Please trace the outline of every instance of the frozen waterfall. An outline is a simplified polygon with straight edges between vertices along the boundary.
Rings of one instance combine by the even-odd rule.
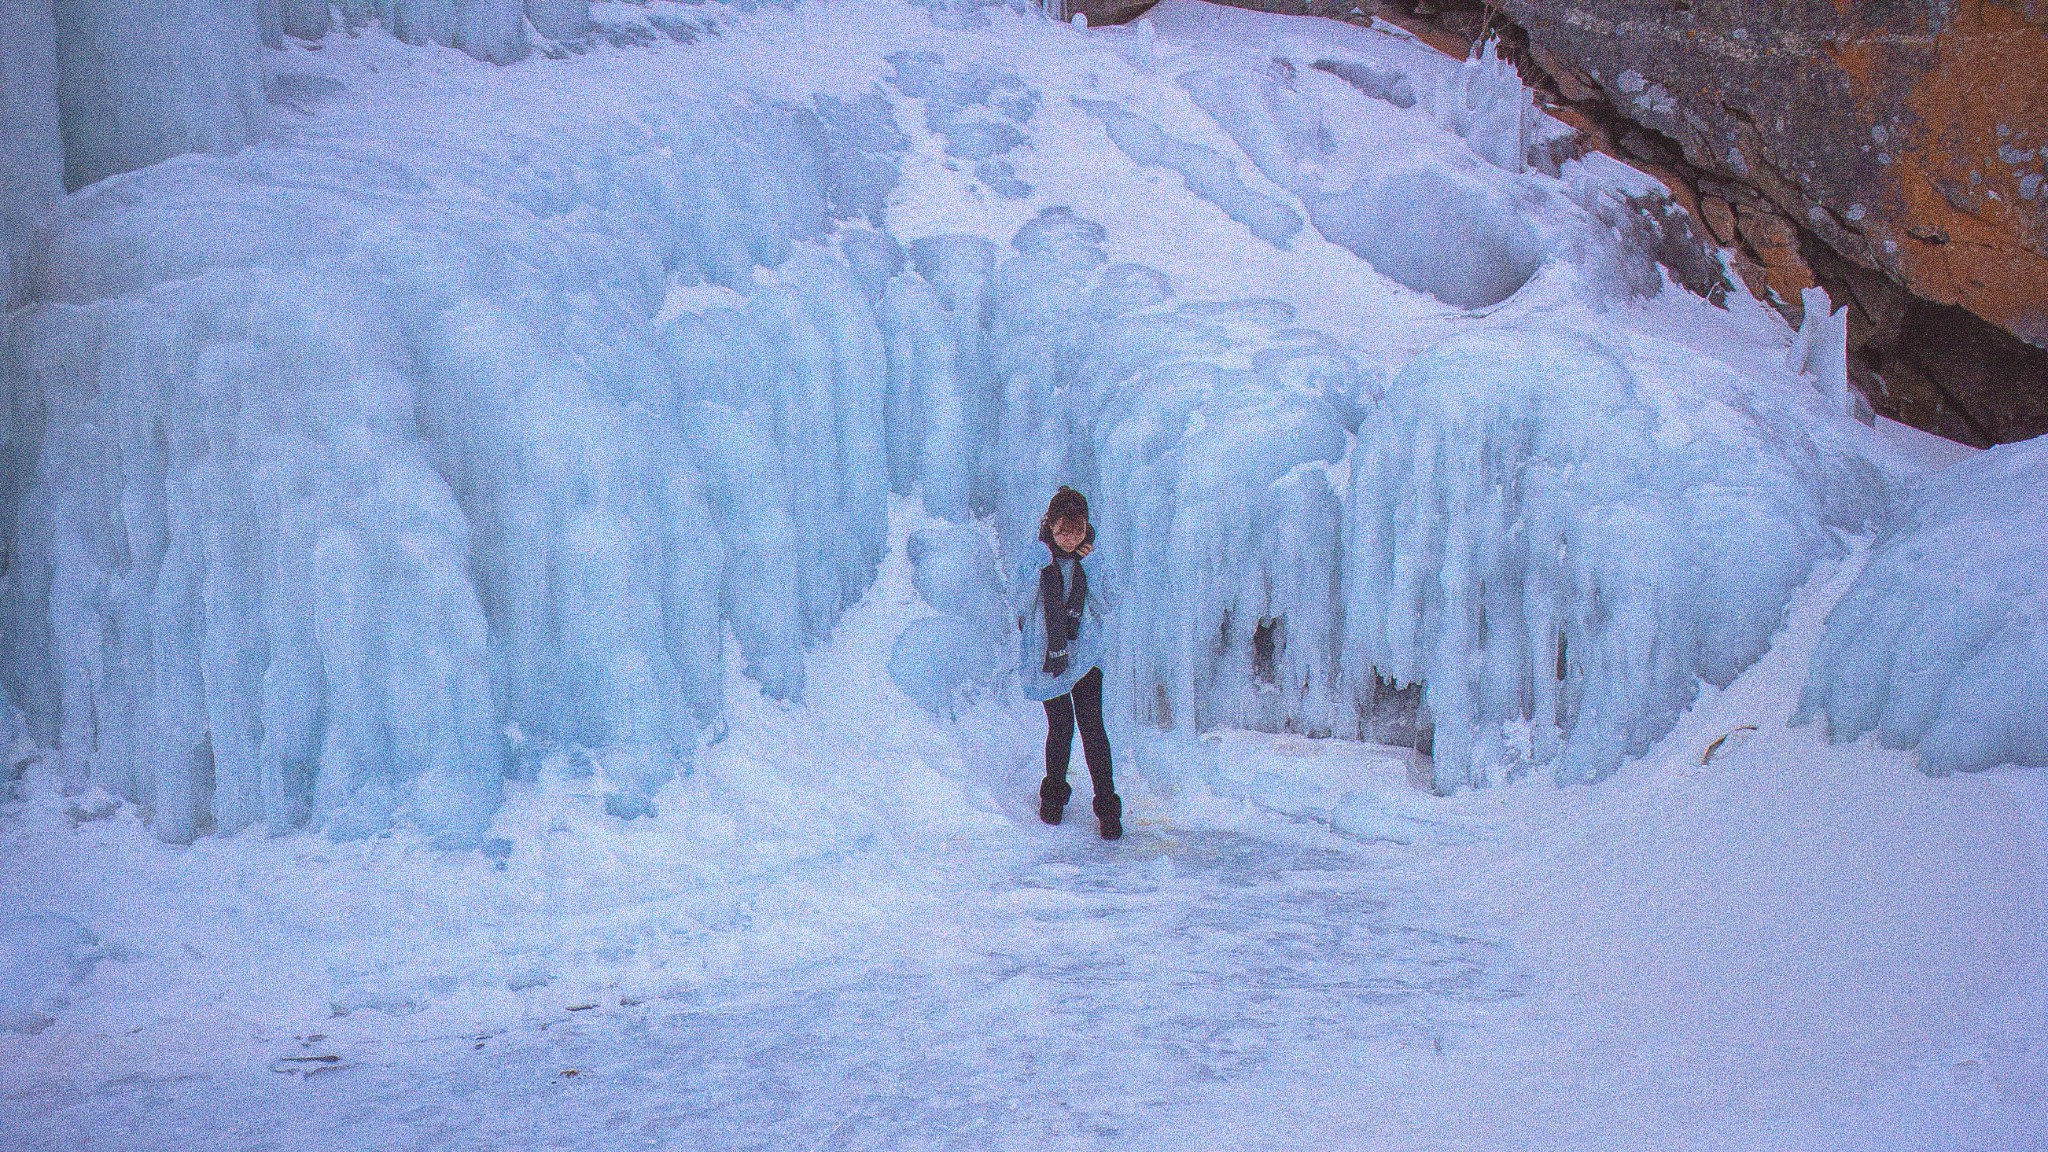
[[[1724,685],[1765,649],[1796,586],[1874,513],[1883,485],[1822,397],[1593,320],[1576,297],[1625,302],[1656,290],[1657,266],[1602,224],[1599,176],[1530,171],[1340,77],[1381,73],[1331,61],[1234,89],[1229,73],[1194,70],[1166,91],[1207,122],[1204,142],[1098,99],[1051,116],[1020,68],[899,50],[863,63],[869,84],[776,99],[743,88],[621,97],[568,62],[528,59],[518,89],[479,79],[466,104],[395,121],[355,107],[353,127],[227,152],[251,130],[237,29],[177,79],[117,76],[159,118],[79,141],[67,106],[60,155],[78,190],[47,219],[13,206],[54,201],[46,147],[7,185],[9,259],[34,247],[0,350],[6,418],[0,449],[0,685],[69,778],[139,802],[164,837],[307,825],[355,836],[407,819],[458,845],[484,836],[503,781],[551,747],[586,752],[617,814],[641,813],[720,725],[729,661],[774,697],[802,699],[805,656],[876,578],[892,491],[955,523],[985,520],[1009,562],[1027,554],[1047,493],[1066,482],[1090,492],[1118,587],[1109,698],[1125,719],[1170,727],[1239,726],[1433,746],[1439,790],[1547,769],[1570,781],[1600,777],[1665,732],[1702,682]],[[1431,316],[1434,348],[1375,360],[1277,298],[1183,298],[1184,280],[1072,205],[1043,201],[1033,141],[1169,171],[1261,249],[1355,263],[1400,314]],[[526,32],[584,28],[581,5],[342,4],[341,17],[496,61],[524,55]],[[980,609],[946,608],[955,621],[898,650],[928,707],[977,674],[957,650],[992,640]],[[913,179],[947,180],[1004,224],[998,233],[903,227],[891,215]],[[0,65],[69,75],[112,16],[58,3],[53,52],[8,51]],[[1317,100],[1369,103],[1375,131],[1421,142],[1347,157],[1318,131]],[[282,36],[320,36],[326,6],[263,5]],[[5,123],[50,120],[8,83]]]

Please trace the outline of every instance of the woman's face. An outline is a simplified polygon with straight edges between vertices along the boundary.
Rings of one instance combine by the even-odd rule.
[[[1057,548],[1062,552],[1071,553],[1078,549],[1086,538],[1087,524],[1085,519],[1069,517],[1055,522],[1052,527],[1052,538]]]

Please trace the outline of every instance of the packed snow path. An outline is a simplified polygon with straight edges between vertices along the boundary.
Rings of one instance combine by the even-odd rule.
[[[1073,841],[925,921],[877,923],[875,944],[765,980],[741,979],[629,1006],[617,1003],[469,1034],[395,1038],[366,1035],[280,1046],[284,1058],[340,1053],[347,1064],[294,1085],[267,1074],[201,1077],[137,1094],[130,1083],[51,1118],[70,1130],[159,1132],[169,1147],[253,1147],[286,1131],[331,1147],[1074,1148],[1202,1140],[1185,1113],[1192,1095],[1264,1072],[1344,1058],[1365,1043],[1431,1048],[1475,1009],[1515,994],[1497,944],[1407,922],[1385,903],[1400,882],[1343,851],[1287,846],[1230,833],[1200,833],[1163,842],[1142,834],[1118,851]]]

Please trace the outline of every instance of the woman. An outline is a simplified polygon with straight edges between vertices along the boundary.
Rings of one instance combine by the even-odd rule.
[[[1098,573],[1091,573],[1083,563],[1092,551],[1094,535],[1083,494],[1062,486],[1053,497],[1041,522],[1039,537],[1051,553],[1048,563],[1020,574],[1019,624],[1022,631],[1020,678],[1027,694],[1043,702],[1047,717],[1046,774],[1040,790],[1040,816],[1046,823],[1058,825],[1072,790],[1067,778],[1073,736],[1078,725],[1094,792],[1093,807],[1103,839],[1114,840],[1122,837],[1121,802],[1113,786],[1110,745],[1103,725],[1101,668],[1107,604]]]

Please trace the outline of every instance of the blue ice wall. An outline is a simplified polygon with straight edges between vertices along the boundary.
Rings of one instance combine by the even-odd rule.
[[[0,362],[7,383],[6,580],[0,664],[34,733],[74,777],[141,801],[166,837],[309,822],[346,835],[411,818],[453,843],[481,835],[512,748],[542,741],[591,749],[627,809],[689,763],[700,724],[720,713],[723,634],[729,621],[750,667],[773,692],[801,694],[801,652],[871,580],[885,541],[884,349],[866,292],[832,243],[831,142],[809,108],[769,106],[648,117],[528,163],[414,140],[375,160],[264,151],[138,171],[119,198],[89,190],[64,206],[45,302],[10,315]],[[652,321],[673,282],[743,284],[750,302],[705,344]],[[720,369],[748,347],[769,350],[737,376]]]
[[[73,189],[189,151],[231,152],[261,134],[266,119],[256,55],[260,36],[247,0],[55,0],[56,93],[61,112],[65,181]]]
[[[28,266],[38,228],[63,191],[63,154],[57,98],[57,63],[54,15],[49,0],[23,0],[0,5],[0,139],[7,143],[0,151],[0,307],[11,307],[25,296],[29,273]]]
[[[1982,770],[2006,764],[2048,765],[2048,437],[1993,448],[1925,482],[1874,545],[1865,566],[1830,614],[1795,720],[1821,719],[1834,740],[1854,740],[1871,733],[1886,747],[1915,750],[1931,774]]]
[[[1843,530],[1868,522],[1876,481],[1812,400],[1776,396],[1676,348],[1488,323],[1393,373],[1355,359],[1274,300],[1184,301],[1159,270],[1108,259],[1103,228],[1061,206],[1041,210],[1008,237],[890,234],[887,208],[908,140],[881,94],[647,107],[610,119],[539,108],[471,147],[450,148],[432,124],[394,124],[375,148],[254,148],[157,164],[75,193],[45,225],[49,259],[1,334],[0,683],[65,774],[138,801],[165,837],[311,825],[349,836],[411,820],[451,844],[483,836],[507,771],[538,746],[586,751],[620,813],[642,812],[724,711],[726,652],[772,696],[802,699],[805,655],[872,582],[885,549],[888,493],[916,494],[943,520],[988,519],[1009,565],[1031,554],[1039,511],[1062,482],[1090,492],[1118,601],[1107,670],[1112,704],[1142,723],[1433,741],[1439,789],[1481,784],[1542,766],[1564,779],[1597,778],[1664,732],[1701,682],[1725,683],[1765,649],[1793,590]],[[995,196],[1038,98],[1010,72],[902,56],[890,80]],[[1284,240],[1285,218],[1241,197],[1234,172],[1135,128],[1127,140]],[[980,655],[947,664],[974,623],[925,629],[919,691],[935,705],[980,674]],[[1234,117],[1223,90],[1202,90],[1257,166],[1288,171],[1287,118]],[[1431,291],[1515,292],[1520,266],[1486,255]],[[1458,220],[1515,255],[1519,223],[1488,220],[1484,198]],[[93,19],[52,19],[50,60],[98,35]],[[430,39],[466,35],[435,5],[395,4]],[[1382,212],[1359,244],[1416,235],[1431,226]],[[76,155],[130,163],[118,132]],[[49,196],[48,148],[22,187]]]

